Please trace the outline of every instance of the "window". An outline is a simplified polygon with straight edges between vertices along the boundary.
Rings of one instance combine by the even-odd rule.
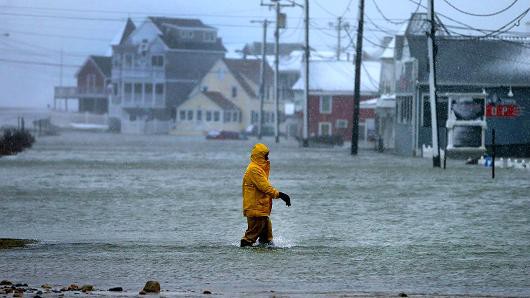
[[[119,94],[119,88],[118,90],[119,86],[118,88],[119,85],[116,83],[112,83],[112,85],[113,95],[116,96]]]
[[[270,114],[269,112],[265,112],[263,113],[264,123],[268,123],[270,120]]]
[[[413,103],[412,96],[399,96],[397,97],[396,98],[396,102],[397,122],[400,123],[406,124],[410,124],[412,119],[412,111]]]
[[[231,112],[229,111],[224,111],[223,116],[224,120],[223,118],[223,122],[230,122],[231,120]]]
[[[335,127],[340,129],[344,129],[348,127],[348,120],[344,119],[337,119],[336,122]]]
[[[240,120],[238,119],[239,113],[237,111],[233,111],[235,112],[232,112],[232,119],[234,122],[238,122]]]
[[[231,93],[232,91],[232,98],[238,97],[237,96],[237,88],[236,86],[232,86]]]
[[[251,123],[253,124],[258,123],[259,117],[259,113],[255,111],[251,111]]]
[[[163,83],[159,83],[155,85],[155,91],[157,95],[163,95],[164,91],[164,85]]]
[[[215,40],[215,33],[213,32],[204,32],[203,37],[204,37],[204,41],[210,42],[214,42]]]
[[[132,67],[133,65],[133,56],[130,54],[125,54],[124,56],[125,62],[125,64],[124,62],[125,67]]]
[[[186,39],[193,39],[194,35],[194,32],[190,30],[183,30],[179,32],[181,33],[180,34],[181,38]]]
[[[131,100],[132,90],[132,84],[130,83],[124,83],[124,94],[126,102]]]
[[[206,111],[206,121],[210,122],[211,120],[212,122],[212,112],[210,111]]]
[[[437,107],[438,121],[438,127],[445,127],[448,116],[448,97],[442,97],[438,96]],[[422,116],[422,123],[423,127],[431,127],[431,120],[430,101],[430,97],[426,94],[423,98],[423,102],[422,109],[423,107]]]
[[[163,67],[164,65],[164,56],[160,55],[153,55],[151,58],[151,63],[153,67]]]
[[[202,85],[202,92],[207,92],[208,90],[208,86],[204,85],[203,87]]]
[[[331,123],[329,122],[319,122],[319,130],[318,132],[319,136],[330,136],[331,134]]]
[[[179,119],[182,121],[184,121],[186,116],[186,111],[184,110],[180,110],[179,113]]]
[[[86,78],[86,85],[87,91],[94,91],[96,86],[96,75],[94,74],[88,74]]]
[[[218,111],[214,111],[213,115],[214,117],[214,122],[219,122],[220,120],[220,112]]]
[[[144,89],[145,97],[146,101],[151,101],[152,97],[153,89],[153,84],[151,83],[147,83],[144,85]]]
[[[140,101],[142,98],[142,84],[140,83],[135,83],[134,86],[134,95],[135,101]]]
[[[192,121],[193,119],[193,110],[188,110],[187,113],[187,119],[188,121]]]
[[[113,57],[113,66],[118,67],[122,64],[120,62],[121,56],[119,54],[115,54]]]
[[[219,68],[216,72],[219,80],[223,80],[224,79],[225,71],[223,68]]]
[[[321,96],[320,99],[320,113],[324,113],[327,114],[331,113],[332,109],[332,97],[330,96]]]
[[[202,110],[197,110],[196,113],[197,113],[196,117],[197,121],[202,121]]]

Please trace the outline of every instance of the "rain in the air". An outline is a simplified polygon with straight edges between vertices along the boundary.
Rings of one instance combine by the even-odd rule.
[[[530,0],[89,0],[0,0],[0,297],[275,297],[530,297]]]

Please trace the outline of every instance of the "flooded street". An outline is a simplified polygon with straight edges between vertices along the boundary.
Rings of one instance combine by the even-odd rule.
[[[1,269],[0,279],[9,279],[36,285],[51,284],[90,283],[101,289],[118,286],[136,294],[148,279],[159,280],[163,289],[181,295],[200,293],[205,289],[227,296],[251,294],[322,295],[340,295],[346,293],[381,293],[394,295],[398,293],[505,295],[530,296],[530,170],[498,169],[495,180],[491,181],[489,169],[464,165],[462,161],[449,161],[447,170],[433,169],[429,159],[414,159],[363,151],[356,157],[349,156],[349,147],[301,149],[292,139],[275,145],[272,138],[263,140],[271,149],[271,183],[291,196],[293,206],[288,208],[280,201],[275,201],[271,215],[277,248],[242,249],[237,246],[246,226],[241,207],[241,180],[255,139],[244,141],[208,141],[204,139],[167,136],[135,136],[87,133],[66,133],[57,137],[38,138],[33,148],[16,156],[0,158],[1,229],[3,237],[38,239],[39,243],[28,248],[0,251]]]

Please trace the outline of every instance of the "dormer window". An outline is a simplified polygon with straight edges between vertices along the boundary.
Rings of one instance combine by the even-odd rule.
[[[204,35],[204,41],[209,42],[214,42],[215,40],[215,33],[213,32],[204,32],[203,37]]]
[[[164,56],[160,55],[153,55],[151,58],[151,65],[154,67],[163,67],[164,65]]]
[[[181,30],[180,33],[180,37],[183,39],[193,39],[194,35],[194,32],[190,30]]]

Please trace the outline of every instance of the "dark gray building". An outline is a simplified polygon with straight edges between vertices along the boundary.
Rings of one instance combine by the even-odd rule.
[[[437,67],[438,121],[441,148],[446,146],[446,121],[449,115],[448,100],[452,94],[468,95],[472,97],[478,94],[486,98],[485,114],[487,126],[485,142],[487,146],[491,144],[491,129],[496,128],[496,142],[499,146],[497,151],[500,156],[530,156],[530,39],[491,38],[483,39],[463,37],[456,37],[440,34],[437,39]],[[432,145],[428,78],[429,72],[426,31],[428,24],[425,14],[414,14],[408,27],[417,29],[407,31],[402,38],[395,43],[395,90],[396,94],[395,135],[395,150],[399,155],[420,156],[422,145]],[[444,31],[443,26],[439,26],[440,30]]]

